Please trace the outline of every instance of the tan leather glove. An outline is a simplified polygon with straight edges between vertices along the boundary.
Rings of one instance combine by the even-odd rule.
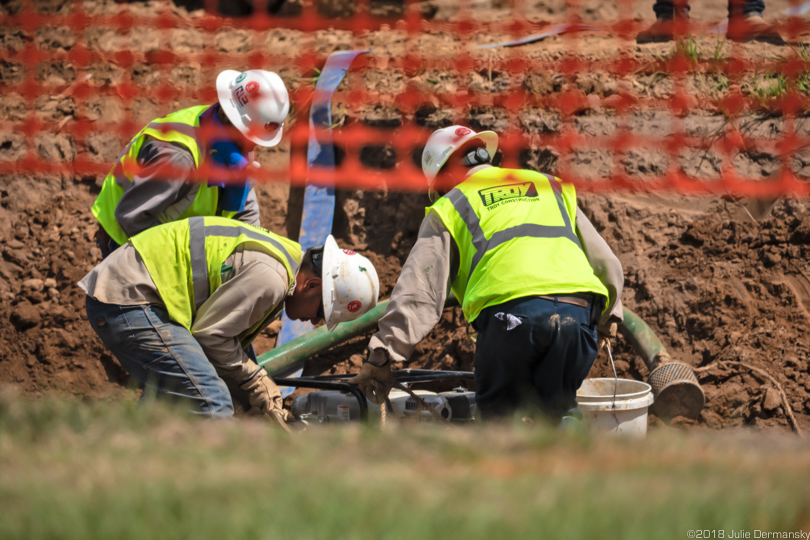
[[[615,320],[611,319],[604,324],[600,324],[597,328],[598,340],[598,351],[601,353],[606,341],[615,339],[617,335],[618,324]]]
[[[240,385],[240,388],[248,394],[248,399],[251,406],[250,414],[261,414],[269,417],[269,419],[283,422],[288,420],[288,413],[284,410],[282,405],[283,401],[280,391],[264,369],[260,369],[252,378]]]
[[[367,362],[363,364],[359,373],[354,377],[347,380],[348,383],[356,385],[364,393],[368,400],[375,404],[380,404],[384,402],[394,384],[394,381],[389,361],[382,367],[376,366]]]

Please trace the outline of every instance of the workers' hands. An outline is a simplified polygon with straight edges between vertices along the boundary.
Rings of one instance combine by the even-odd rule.
[[[617,336],[618,322],[612,319],[606,322],[605,324],[601,324],[597,326],[597,333],[601,336],[609,338],[614,338]]]
[[[607,341],[616,338],[618,325],[617,321],[612,318],[605,323],[597,326],[598,342],[598,350],[600,354],[604,346]]]
[[[364,393],[368,400],[375,404],[380,404],[384,402],[394,384],[394,381],[389,361],[381,367],[365,362],[360,371],[355,377],[348,379],[348,383],[356,385]]]
[[[255,376],[240,385],[240,388],[247,392],[249,402],[251,406],[250,414],[262,414],[269,419],[281,423],[286,422],[289,418],[289,414],[282,406],[283,401],[280,391],[276,385],[268,375],[264,369],[260,369]]]

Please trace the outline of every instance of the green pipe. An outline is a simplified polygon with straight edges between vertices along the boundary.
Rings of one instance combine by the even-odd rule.
[[[634,348],[642,358],[650,371],[651,372],[663,362],[664,363],[671,361],[671,357],[666,348],[655,333],[637,314],[625,307],[623,310],[624,321],[618,327],[619,332],[632,344]]]
[[[387,300],[379,303],[373,308],[356,320],[338,324],[334,331],[329,332],[325,325],[319,327],[280,346],[258,356],[257,359],[260,366],[264,367],[268,374],[273,376],[337,344],[373,329],[386,310],[388,304]]]
[[[339,324],[332,333],[324,325],[312,331],[258,356],[258,363],[272,376],[277,374],[337,344],[367,332],[375,327],[387,308],[388,303],[387,299],[356,320]],[[640,355],[651,372],[663,361],[667,362],[671,360],[671,356],[653,330],[634,312],[625,307],[623,311],[624,321],[619,325],[618,329]],[[453,305],[455,298],[448,298],[448,304]]]

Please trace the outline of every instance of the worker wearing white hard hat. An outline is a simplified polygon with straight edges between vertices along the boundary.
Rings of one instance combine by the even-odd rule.
[[[498,146],[498,135],[492,131],[476,132],[466,127],[460,126],[451,126],[434,132],[428,140],[422,154],[422,169],[428,183],[429,196],[432,201],[436,199],[437,189],[437,175],[453,155],[467,155],[463,150],[482,148],[490,159],[495,156]],[[449,181],[453,181],[451,175],[442,175]],[[451,185],[447,189],[455,186]]]
[[[474,360],[477,406],[484,418],[500,417],[528,407],[556,420],[576,405],[575,393],[597,356],[597,325],[606,330],[622,317],[621,295],[623,280],[621,263],[577,206],[575,188],[553,176],[530,170],[501,168],[493,165],[499,137],[492,131],[476,132],[468,127],[456,125],[436,130],[428,139],[422,154],[422,168],[433,203],[426,213],[417,240],[406,261],[376,333],[369,342],[369,354],[358,375],[351,379],[376,403],[392,388],[391,363],[407,361],[416,346],[439,321],[449,290],[454,292],[464,315],[478,333]]]
[[[258,165],[253,156],[254,146],[269,147],[278,145],[283,133],[283,126],[290,108],[289,95],[281,78],[275,73],[263,70],[234,71],[225,69],[216,79],[218,102],[184,109],[154,120],[136,134],[124,149],[106,178],[92,210],[99,222],[98,242],[103,256],[107,256],[130,237],[156,225],[195,216],[220,216],[232,218],[254,225],[260,225],[259,205],[251,184],[251,174]]]
[[[145,394],[177,400],[189,411],[214,417],[232,417],[235,400],[273,421],[286,420],[280,392],[265,370],[249,359],[248,348],[254,338],[284,311],[292,320],[325,321],[330,331],[339,323],[354,320],[376,305],[380,286],[374,266],[366,257],[349,250],[342,250],[330,235],[324,245],[303,252],[299,244],[260,228],[222,217],[195,217],[154,227],[137,235],[92,270],[78,285],[87,295],[87,312],[90,325],[127,371],[145,387]]]
[[[262,70],[251,70],[243,72],[225,70],[218,75],[216,84],[219,103],[228,119],[247,139],[262,147],[274,147],[281,141],[284,123],[289,112],[290,104],[287,90],[281,78],[275,73]]]
[[[333,237],[329,234],[322,248],[313,248],[313,260],[322,278],[322,300],[323,312],[321,316],[330,332],[340,323],[353,320],[376,305],[379,294],[379,281],[375,268],[367,258],[353,251],[339,248]]]

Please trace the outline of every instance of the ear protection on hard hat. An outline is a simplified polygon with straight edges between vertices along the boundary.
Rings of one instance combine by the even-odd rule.
[[[469,168],[475,167],[479,165],[489,164],[491,160],[489,153],[484,148],[476,147],[464,152],[462,159],[463,165]],[[443,190],[437,189],[434,184],[431,184],[428,193],[429,199],[434,202],[444,195]]]
[[[492,131],[476,132],[459,124],[435,130],[428,139],[422,153],[421,165],[428,184],[429,195],[432,201],[435,194],[434,185],[438,173],[455,152],[462,151],[471,144],[478,144],[478,148],[486,152],[487,157],[494,156],[498,148],[498,135]],[[478,160],[483,159],[483,155],[470,149],[473,153],[471,160]],[[485,161],[477,164],[483,164],[489,161]]]
[[[463,158],[463,164],[469,168],[484,164],[488,164],[490,162],[491,158],[488,152],[483,148],[477,147],[466,152]]]

